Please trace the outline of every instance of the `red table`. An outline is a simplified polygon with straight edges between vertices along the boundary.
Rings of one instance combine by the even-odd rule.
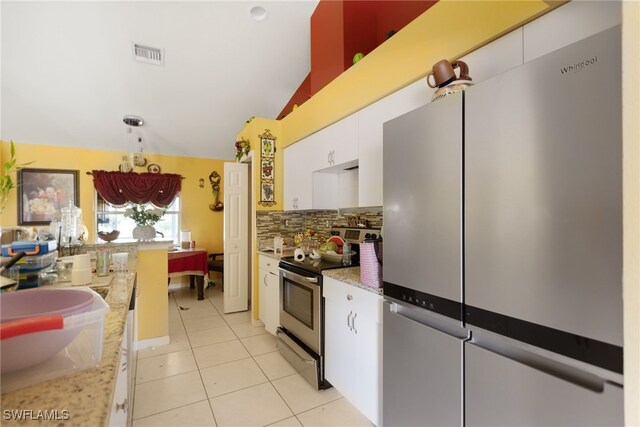
[[[208,255],[206,251],[201,249],[187,250],[180,249],[168,252],[168,272],[169,278],[186,275],[190,275],[190,283],[193,288],[194,283],[194,279],[197,286],[198,300],[204,300],[204,279],[208,274]]]

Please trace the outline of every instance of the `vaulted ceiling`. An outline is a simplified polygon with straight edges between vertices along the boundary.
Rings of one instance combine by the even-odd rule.
[[[310,71],[310,18],[318,1],[160,1],[57,2],[4,1],[0,2],[2,46],[0,138],[20,142],[137,152],[139,136],[145,152],[195,157],[233,159],[235,134],[251,116],[275,118]],[[134,60],[133,43],[163,49],[164,65],[154,65]],[[146,122],[128,134],[122,117],[130,114],[142,117]],[[267,17],[257,21],[250,12],[255,5],[264,8]]]

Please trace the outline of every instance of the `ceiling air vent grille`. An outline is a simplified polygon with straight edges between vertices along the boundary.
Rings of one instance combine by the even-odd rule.
[[[157,48],[146,46],[141,44],[133,43],[135,60],[143,62],[158,65],[164,65],[164,49]]]

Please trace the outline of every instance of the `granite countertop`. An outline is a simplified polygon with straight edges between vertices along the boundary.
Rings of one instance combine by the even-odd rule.
[[[36,384],[1,395],[2,425],[24,425],[28,424],[74,426],[103,426],[107,424],[118,371],[121,343],[123,338],[130,300],[135,280],[135,273],[128,273],[126,278],[98,277],[94,275],[91,287],[109,286],[110,290],[105,300],[110,307],[105,317],[101,364],[97,367]],[[33,410],[33,417],[37,416],[39,410],[57,411],[60,416],[64,410],[68,411],[69,420],[47,420],[37,419],[19,421],[6,419],[5,414],[12,410]],[[70,285],[62,283],[51,285],[53,287],[62,287]]]
[[[293,252],[288,251],[288,252],[281,254],[276,254],[273,250],[269,249],[262,249],[257,252],[261,255],[267,256],[274,259],[279,260],[283,257],[292,256]]]
[[[375,288],[364,285],[360,282],[360,266],[355,267],[335,268],[336,269],[323,270],[322,272],[323,276],[330,277],[342,282],[355,286],[362,289],[379,295],[383,295],[383,287]]]

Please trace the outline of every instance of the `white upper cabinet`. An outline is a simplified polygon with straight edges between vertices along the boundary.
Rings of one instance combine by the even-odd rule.
[[[473,83],[478,83],[502,73],[523,64],[523,29],[519,28],[471,53],[461,58],[469,67],[469,73]]]
[[[370,105],[359,112],[358,152],[359,162],[359,188],[358,203],[359,207],[382,206],[383,202],[382,187],[382,165],[383,123],[419,107],[429,102],[431,95],[431,90],[427,85],[425,80],[422,79]]]
[[[313,158],[309,165],[312,171],[318,171],[335,167],[348,162],[358,160],[358,118],[357,114],[353,114],[319,131],[314,134],[313,144],[308,145],[308,150],[314,153]]]
[[[312,208],[312,175],[308,166],[314,154],[314,153],[306,148],[313,145],[313,140],[314,134],[297,143],[289,146],[284,149],[284,186],[283,190],[284,210],[303,210]]]
[[[329,156],[332,166],[340,165],[349,162],[354,161],[358,159],[358,114],[352,114],[329,127],[329,140],[325,142],[329,152]]]
[[[527,62],[578,41],[620,24],[622,19],[622,1],[571,1],[561,6],[552,12],[541,17],[524,26],[524,61]]]

